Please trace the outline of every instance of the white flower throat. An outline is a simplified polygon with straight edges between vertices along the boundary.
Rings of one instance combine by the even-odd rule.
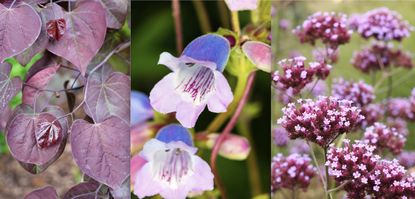
[[[167,183],[173,187],[177,187],[182,181],[185,177],[192,173],[192,162],[190,154],[186,151],[179,148],[172,148],[174,149],[167,148],[167,149],[156,152],[154,156],[155,159],[153,165],[153,177],[157,180]]]
[[[185,98],[197,105],[201,104],[205,102],[207,97],[214,91],[214,74],[211,69],[204,66],[193,63],[185,63],[186,66],[183,66],[177,74],[176,81],[176,90]]]

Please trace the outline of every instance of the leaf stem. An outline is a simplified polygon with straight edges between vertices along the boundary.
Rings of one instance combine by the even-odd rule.
[[[237,121],[248,99],[249,94],[253,85],[255,77],[256,72],[252,72],[248,77],[247,84],[246,88],[233,116],[223,131],[216,140],[212,150],[212,152],[210,160],[210,165],[215,176],[215,180],[218,187],[221,193],[223,199],[226,199],[226,192],[224,187],[219,177],[218,172],[216,165],[216,159],[221,145],[225,139],[230,133],[236,124]]]
[[[131,43],[131,41],[129,41],[124,43],[123,43],[119,45],[114,49],[105,57],[103,61],[102,61],[89,72],[89,76],[90,75],[97,70],[102,66],[110,59],[112,55],[121,51],[129,47],[130,47]]]
[[[240,25],[238,11],[233,11],[231,12],[232,28],[237,35],[240,36]]]
[[[45,89],[40,89],[32,85],[25,83],[24,82],[23,86],[26,86],[34,89],[37,90],[41,91],[57,93],[62,92],[71,91],[78,90],[84,88],[84,85],[72,88],[66,89],[57,90]]]
[[[327,165],[326,167],[324,163],[325,170],[326,180],[326,190],[327,198],[332,199],[332,196],[330,192],[327,191],[330,189],[331,185],[328,169],[328,167]],[[325,162],[327,162],[327,147],[324,147],[324,152]]]
[[[211,32],[211,28],[210,24],[209,17],[204,4],[203,1],[197,0],[192,0],[192,2],[195,8],[197,15],[201,28],[202,32],[205,33]]]
[[[178,55],[182,52],[183,48],[183,43],[182,28],[180,10],[180,4],[179,0],[172,0],[172,5],[174,22],[176,38],[176,43],[177,53]]]

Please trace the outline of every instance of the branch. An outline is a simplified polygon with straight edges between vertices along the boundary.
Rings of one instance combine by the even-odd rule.
[[[32,85],[25,83],[24,82],[23,86],[26,86],[42,92],[51,92],[55,93],[62,92],[72,91],[81,89],[85,86],[84,85],[80,86],[67,89],[56,90],[46,89],[40,89]]]
[[[111,57],[113,55],[116,53],[120,52],[125,49],[129,47],[130,47],[131,43],[131,41],[129,41],[124,43],[123,43],[119,45],[114,49],[105,57],[103,61],[102,61],[89,72],[89,76],[90,75],[97,70],[107,62]]]
[[[176,38],[176,43],[177,53],[179,54],[182,52],[183,48],[183,47],[182,28],[180,10],[180,4],[179,0],[172,0],[172,5],[174,22]]]
[[[252,88],[255,77],[255,72],[253,72],[249,75],[248,79],[247,86],[239,103],[236,110],[231,119],[217,139],[213,148],[210,160],[210,164],[213,172],[215,176],[216,183],[220,190],[223,199],[227,199],[226,195],[225,190],[221,182],[217,171],[216,164],[216,159],[220,148],[223,142],[230,133],[236,124],[237,121],[248,99],[249,94]]]

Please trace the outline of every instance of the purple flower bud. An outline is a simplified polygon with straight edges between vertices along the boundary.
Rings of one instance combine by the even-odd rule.
[[[367,84],[362,81],[360,81],[356,83],[351,81],[347,81],[341,78],[334,81],[332,93],[333,97],[339,98],[340,99],[344,99],[352,101],[356,105],[360,107],[362,107],[369,104],[375,99],[375,95],[374,90],[372,86]]]
[[[337,14],[333,12],[330,13],[326,12],[317,12],[310,16],[304,21],[302,25],[298,26],[293,32],[297,35],[302,43],[310,42],[313,46],[317,40],[321,40],[325,44],[334,49],[336,49],[338,46],[349,42],[352,31],[348,29],[347,24],[347,17],[343,14]]]
[[[282,188],[292,189],[294,187],[303,188],[301,189],[306,190],[309,185],[311,180],[315,175],[316,169],[311,163],[311,159],[308,155],[292,154],[287,157],[285,157],[280,153],[273,157],[271,165],[271,191],[274,192]]]
[[[403,151],[397,158],[399,161],[399,163],[407,168],[410,168],[415,166],[415,151]]]
[[[279,22],[279,26],[281,30],[288,30],[290,28],[291,24],[289,20],[285,19],[281,19]]]
[[[318,144],[323,147],[327,147],[332,142],[341,134],[350,132],[365,118],[359,113],[361,112],[360,108],[353,106],[351,101],[347,100],[342,100],[332,97],[319,96],[317,100],[305,99],[301,99],[296,103],[291,103],[282,109],[283,117],[278,120],[278,123],[287,130],[288,134],[291,139],[302,138]]]
[[[276,146],[283,147],[287,145],[289,139],[287,131],[282,127],[277,127],[274,129],[273,136],[274,143]]]

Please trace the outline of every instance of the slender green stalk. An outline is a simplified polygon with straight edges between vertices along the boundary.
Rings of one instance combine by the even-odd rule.
[[[232,24],[232,28],[235,33],[239,36],[240,36],[240,27],[239,16],[237,11],[232,11],[231,14]]]
[[[320,168],[319,164],[315,155],[315,153],[311,144],[307,141],[307,145],[309,146],[312,157],[314,163],[318,169],[317,170],[318,176],[319,174],[320,179],[323,184],[324,191],[325,193],[327,189],[326,182],[319,168]]]
[[[176,38],[176,43],[177,53],[180,55],[183,49],[183,43],[182,28],[180,10],[180,4],[179,0],[172,0],[172,6],[174,22]]]
[[[253,147],[254,141],[252,138],[249,123],[250,122],[241,120],[237,123],[238,132],[249,140],[249,142],[251,145],[251,150],[249,155],[247,158],[247,164],[251,190],[252,196],[254,196],[258,195],[262,193],[261,187],[261,183],[259,169],[256,153],[255,147]]]
[[[331,187],[332,186],[331,183],[329,175],[328,168],[329,167],[325,166],[325,170],[326,182],[326,195],[327,193],[326,197],[330,199],[333,199],[332,194],[329,192],[328,191]],[[325,146],[324,151],[325,162],[327,162],[327,146],[326,148]]]
[[[200,26],[203,33],[207,33],[211,32],[211,27],[209,17],[204,4],[203,1],[197,0],[193,0],[192,2],[196,11]]]

